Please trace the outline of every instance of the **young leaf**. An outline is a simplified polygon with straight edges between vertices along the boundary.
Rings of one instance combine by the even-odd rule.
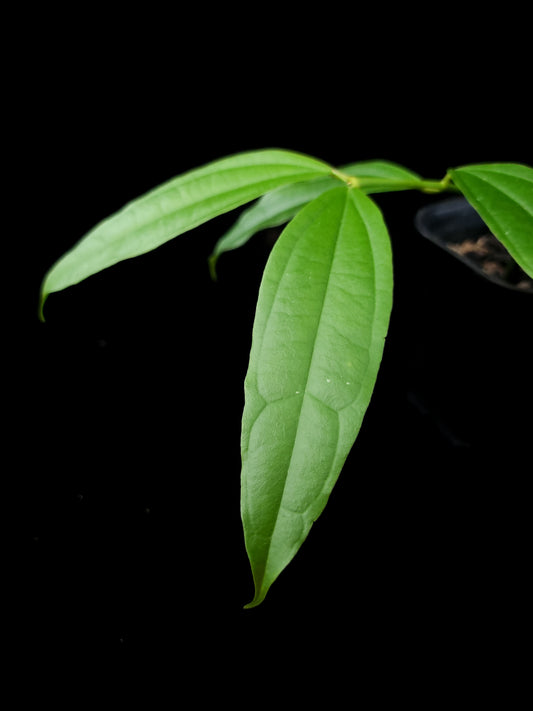
[[[255,582],[255,595],[248,608],[261,603],[272,583],[293,558],[324,506],[358,433],[372,393],[381,359],[392,305],[392,270],[390,240],[380,212],[376,205],[359,190],[341,187],[328,191],[304,207],[279,237],[266,266],[258,298],[248,373],[245,382],[245,404],[242,426],[241,510],[247,550]]]
[[[529,276],[533,278],[533,169],[524,165],[508,163],[503,164],[482,164],[463,167],[448,171],[453,181],[476,210],[492,232],[502,243],[516,261]]]
[[[212,254],[209,259],[211,274],[215,277],[215,266],[219,256],[223,253],[237,248],[243,245],[258,231],[281,225],[291,220],[303,206],[319,195],[338,184],[337,179],[326,177],[299,183],[295,183],[283,186],[266,194],[241,214],[233,226],[216,244]]]
[[[54,265],[45,277],[41,291],[41,309],[48,294],[68,287],[122,260],[150,251],[172,238],[232,209],[244,204],[277,187],[288,183],[306,180],[331,173],[330,166],[314,158],[283,150],[261,150],[236,155],[221,159],[175,178],[131,202],[122,209],[96,226]]]
[[[214,279],[217,259],[223,253],[237,248],[243,245],[256,233],[261,230],[279,226],[291,220],[303,206],[319,195],[338,184],[338,178],[324,177],[305,182],[286,185],[266,194],[253,205],[242,213],[234,225],[217,243],[209,260],[211,274]],[[341,168],[344,174],[361,178],[373,178],[373,184],[361,190],[366,193],[375,193],[403,189],[405,187],[394,187],[401,181],[408,181],[412,184],[420,181],[420,177],[407,169],[389,161],[365,161],[350,164]]]

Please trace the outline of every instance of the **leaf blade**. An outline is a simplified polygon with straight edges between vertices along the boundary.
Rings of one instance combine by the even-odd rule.
[[[330,173],[331,168],[323,162],[305,155],[276,149],[267,149],[238,154],[220,159],[176,177],[127,204],[120,210],[98,224],[53,265],[45,277],[41,289],[41,309],[48,294],[64,289],[118,262],[152,250],[167,241],[219,215],[254,199],[274,188],[287,183],[305,180]]]
[[[360,191],[338,187],[318,197],[299,213],[280,237],[267,264],[259,295],[245,390],[242,436],[241,508],[246,545],[255,582],[255,596],[247,608],[259,604],[278,575],[293,558],[325,504],[356,437],[371,396],[382,354],[392,303],[392,269],[389,237],[378,207]]]
[[[533,278],[533,169],[528,166],[510,163],[482,164],[460,167],[449,171],[453,181],[476,210],[494,235],[501,241],[511,255],[529,276]]]

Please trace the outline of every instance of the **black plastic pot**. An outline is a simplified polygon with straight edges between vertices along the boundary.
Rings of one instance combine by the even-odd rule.
[[[415,226],[421,234],[457,258],[474,271],[495,284],[511,289],[533,294],[533,281],[516,263],[509,253],[490,231],[475,209],[462,196],[437,202],[421,208],[415,218]]]

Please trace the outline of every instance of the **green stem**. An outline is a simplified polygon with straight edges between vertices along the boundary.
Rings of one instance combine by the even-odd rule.
[[[332,169],[332,174],[339,179],[346,183],[349,187],[353,187],[363,189],[377,189],[381,192],[407,190],[419,190],[426,193],[459,192],[455,185],[452,184],[450,175],[448,174],[440,181],[435,180],[413,179],[395,179],[372,177],[361,177],[351,176],[336,169]]]

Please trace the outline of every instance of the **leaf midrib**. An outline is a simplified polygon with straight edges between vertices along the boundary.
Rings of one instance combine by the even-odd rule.
[[[312,370],[316,352],[316,346],[323,319],[324,307],[329,293],[332,272],[331,267],[334,262],[339,239],[345,221],[349,194],[348,189],[346,192],[343,213],[337,232],[333,248],[330,253],[331,254],[327,280],[323,293],[323,296],[318,319],[318,324],[313,341],[311,357],[307,373],[299,408],[298,409],[298,421],[292,442],[291,455],[287,469],[287,476],[285,477],[277,508],[277,514],[269,538],[268,547],[266,553],[264,569],[260,587],[262,587],[268,567],[268,562],[272,543],[279,519],[279,512],[282,508],[289,477],[288,474],[290,470],[294,455],[296,442],[301,424],[301,414],[305,397],[310,395],[314,399],[319,399],[307,392],[307,387]],[[289,263],[290,260],[288,260],[278,285],[278,290]],[[338,411],[330,407],[329,409],[338,416]],[[269,314],[269,318],[275,301],[274,297]],[[323,211],[327,209],[326,204]]]
[[[302,166],[297,170],[297,166],[288,163],[286,164],[273,162],[271,163],[261,163],[257,165],[232,166],[219,171],[214,170],[197,175],[185,175],[169,179],[166,183],[138,198],[133,201],[135,203],[153,198],[158,195],[163,196],[175,189],[183,187],[189,188],[199,182],[208,179],[215,178],[222,181],[229,175],[236,172],[241,173],[245,171],[257,171],[259,168],[264,169],[278,169],[282,167],[292,169],[293,173],[287,172],[287,175],[308,175],[318,178],[327,176],[326,166],[324,171],[314,170],[310,165],[307,169]],[[257,183],[266,180],[270,180],[270,178],[264,178],[253,182]],[[245,180],[242,187],[248,184]],[[301,179],[305,182],[305,176]]]

